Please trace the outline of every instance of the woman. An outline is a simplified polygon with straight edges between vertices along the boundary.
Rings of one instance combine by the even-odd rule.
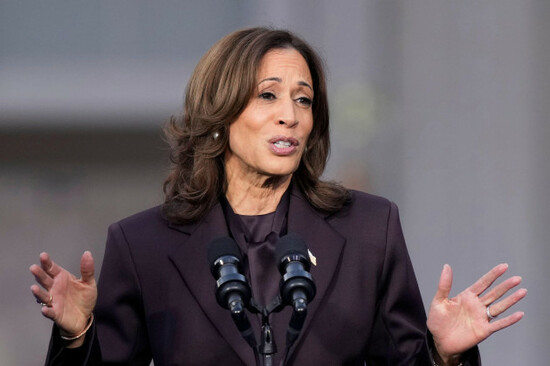
[[[396,206],[383,198],[348,190],[336,184],[320,180],[329,153],[328,112],[325,80],[320,60],[310,46],[290,32],[256,28],[237,31],[220,40],[199,62],[188,84],[183,117],[171,119],[167,132],[173,143],[172,155],[173,169],[165,183],[165,204],[132,216],[110,227],[99,285],[95,283],[93,258],[88,251],[82,256],[80,280],[53,262],[45,252],[40,255],[40,265],[30,267],[39,284],[31,287],[44,315],[55,322],[47,364],[119,364],[148,365],[152,357],[156,365],[254,365],[257,355],[240,336],[228,312],[217,304],[207,258],[207,244],[217,237],[233,237],[243,255],[244,272],[251,284],[253,299],[263,308],[277,296],[280,277],[272,258],[278,238],[292,232],[304,239],[314,263],[310,271],[317,285],[317,297],[310,303],[301,334],[290,349],[284,350],[284,335],[292,313],[290,306],[268,316],[276,345],[275,364],[314,365],[450,365],[479,363],[476,345],[493,333],[522,319],[521,311],[500,319],[493,320],[527,294],[522,288],[498,301],[521,281],[514,276],[485,292],[508,268],[500,264],[455,298],[449,299],[452,277],[450,266],[444,266],[439,285],[426,320],[418,288],[403,239]],[[248,314],[256,337],[265,317]]]

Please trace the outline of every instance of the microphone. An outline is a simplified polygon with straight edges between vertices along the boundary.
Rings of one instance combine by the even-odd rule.
[[[280,287],[282,302],[287,305],[292,305],[293,311],[286,334],[286,350],[282,365],[286,364],[290,349],[297,339],[301,332],[307,315],[307,304],[314,299],[316,288],[309,270],[311,266],[306,245],[304,241],[297,235],[290,233],[285,236],[281,237],[277,243],[275,251],[278,267],[282,277]]]
[[[292,305],[295,312],[305,312],[307,308],[307,304],[314,298],[316,291],[316,286],[310,273],[308,272],[311,266],[309,258],[306,244],[300,237],[290,232],[289,234],[280,238],[276,246],[275,253],[279,270],[282,276],[280,287],[281,295],[283,302],[288,305]]]
[[[241,314],[250,302],[251,295],[251,291],[246,279],[240,272],[242,259],[238,246],[232,238],[228,237],[222,237],[213,240],[209,245],[208,250],[208,261],[211,265],[210,270],[216,280],[216,299],[220,306],[230,310],[232,314]]]
[[[245,311],[249,304],[251,299],[251,291],[245,276],[240,273],[242,258],[238,246],[232,238],[228,237],[221,237],[210,242],[207,254],[211,272],[216,280],[216,298],[219,305],[230,310],[231,316],[241,335],[253,350],[257,359],[256,340],[252,328]]]

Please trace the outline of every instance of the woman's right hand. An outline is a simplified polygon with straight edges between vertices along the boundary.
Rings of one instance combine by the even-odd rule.
[[[39,285],[33,284],[30,289],[38,303],[42,304],[42,314],[55,322],[60,329],[61,334],[68,337],[79,335],[87,326],[96,303],[97,295],[97,289],[94,274],[94,261],[91,252],[87,251],[82,255],[80,266],[81,278],[77,278],[68,271],[52,261],[48,254],[44,252],[40,254],[40,265],[34,264],[29,268]]]

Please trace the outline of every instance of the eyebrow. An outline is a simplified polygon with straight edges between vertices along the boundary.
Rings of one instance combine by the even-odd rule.
[[[272,77],[261,80],[258,84],[258,85],[264,82],[269,81],[275,81],[281,83],[282,81],[282,79],[278,77]],[[299,80],[298,85],[307,87],[313,91],[313,89],[310,85],[310,84],[304,81],[300,81]]]

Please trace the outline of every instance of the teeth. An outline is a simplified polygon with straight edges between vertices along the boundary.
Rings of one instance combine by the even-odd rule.
[[[290,147],[291,145],[291,143],[290,142],[282,141],[277,141],[273,144],[277,147],[280,148]]]

